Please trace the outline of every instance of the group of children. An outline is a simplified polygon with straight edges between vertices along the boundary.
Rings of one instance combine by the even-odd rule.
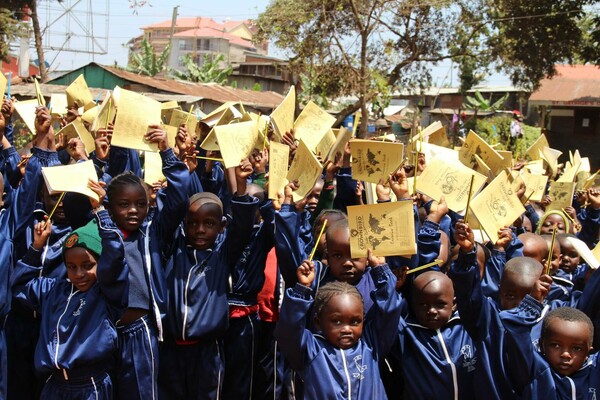
[[[598,343],[594,327],[600,320],[600,276],[583,261],[570,239],[579,238],[592,248],[599,240],[600,192],[594,188],[579,193],[565,212],[543,209],[547,202],[526,205],[527,212],[498,233],[497,243],[477,243],[471,226],[441,200],[409,193],[406,175],[423,172],[427,161],[421,156],[417,167],[398,170],[377,187],[378,202],[389,202],[391,191],[399,201],[413,201],[417,254],[410,257],[396,256],[381,257],[371,251],[360,258],[352,257],[346,207],[363,203],[362,184],[353,179],[349,150],[324,166],[323,176],[304,199],[293,202],[297,182],[290,182],[277,200],[268,200],[268,149],[255,150],[235,168],[226,169],[213,156],[199,159],[196,134],[180,126],[174,149],[169,146],[166,132],[159,126],[150,126],[144,140],[158,145],[166,183],[144,184],[139,152],[110,145],[111,127],[96,131],[96,151],[88,156],[76,138],[57,144],[48,109],[36,109],[34,148],[26,159],[12,147],[12,101],[4,98],[0,117],[2,208],[0,215],[0,308],[4,322],[0,334],[0,399],[265,399],[595,399],[600,377],[594,345]],[[52,197],[43,183],[41,168],[89,159],[93,160],[99,178],[88,185],[98,198],[71,193]],[[413,274],[410,270],[438,259],[442,264]],[[291,130],[283,137],[293,156],[296,144]],[[548,240],[553,229],[559,231],[556,240]],[[73,108],[67,118],[79,117]]]

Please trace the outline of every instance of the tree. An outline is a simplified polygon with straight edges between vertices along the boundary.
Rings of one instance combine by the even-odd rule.
[[[337,123],[358,109],[363,113],[361,132],[366,133],[367,115],[367,103],[388,87],[427,86],[430,76],[428,62],[436,62],[469,54],[477,37],[472,33],[481,28],[477,25],[466,25],[462,19],[464,15],[459,10],[471,7],[472,1],[460,0],[452,3],[444,0],[292,0],[273,0],[256,22],[258,30],[255,40],[273,39],[276,46],[287,51],[290,59],[290,68],[296,76],[305,75],[314,81],[311,88],[316,96],[333,98],[344,95],[358,96],[358,101],[341,110]],[[456,36],[447,26],[462,26],[462,37]]]
[[[585,13],[583,7],[589,0],[459,0],[453,1],[439,0],[273,0],[256,21],[258,32],[254,39],[259,42],[269,38],[289,56],[292,76],[304,75],[312,80],[309,96],[332,98],[347,95],[357,96],[358,101],[341,111],[337,122],[358,109],[362,110],[361,132],[366,132],[366,105],[384,88],[428,87],[430,82],[430,70],[432,65],[446,59],[456,60],[461,69],[461,89],[464,93],[479,81],[485,72],[495,67],[510,74],[514,83],[534,88],[542,77],[555,73],[554,64],[569,59],[575,50],[581,33],[577,24]],[[298,87],[299,94],[308,88]]]
[[[172,70],[170,71],[171,75],[178,79],[196,82],[209,83],[213,82],[222,85],[226,84],[228,77],[232,74],[233,70],[231,66],[222,67],[225,59],[223,54],[218,54],[213,57],[204,54],[202,64],[199,66],[194,60],[191,54],[187,54],[181,58],[184,65],[185,71]]]
[[[145,38],[141,42],[141,47],[140,52],[134,53],[131,57],[127,70],[142,75],[150,76],[152,77],[166,70],[170,51],[170,44],[168,44],[163,52],[158,57],[153,47]]]
[[[544,77],[553,77],[556,73],[555,64],[573,61],[581,46],[583,33],[581,23],[586,14],[584,7],[589,0],[500,0],[492,2],[489,8],[490,24],[493,30],[488,40],[492,60],[497,62],[501,69],[509,74],[513,83],[534,90]]]
[[[8,61],[9,48],[9,44],[19,38],[23,32],[23,25],[15,18],[13,13],[9,10],[1,7],[0,12],[0,60],[4,61]]]

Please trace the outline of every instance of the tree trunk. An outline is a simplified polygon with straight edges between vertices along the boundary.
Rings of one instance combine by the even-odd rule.
[[[48,77],[47,76],[47,71],[45,63],[44,52],[42,46],[42,36],[40,28],[38,15],[37,10],[37,3],[35,0],[30,2],[31,15],[34,33],[35,45],[38,58],[40,75],[41,77],[41,82],[46,82]]]

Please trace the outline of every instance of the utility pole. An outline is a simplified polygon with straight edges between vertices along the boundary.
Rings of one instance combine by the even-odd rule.
[[[173,9],[172,20],[170,35],[170,40],[172,40],[174,33],[177,20],[179,6],[175,6]]]
[[[168,46],[170,45],[171,46],[169,58],[169,64],[171,64],[171,60],[173,57],[174,53],[173,38],[177,21],[178,11],[179,6],[175,6],[173,9],[171,28]],[[165,74],[165,76],[168,80],[168,74]]]

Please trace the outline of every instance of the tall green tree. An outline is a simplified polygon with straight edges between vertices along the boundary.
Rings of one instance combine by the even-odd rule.
[[[171,45],[169,43],[163,52],[159,55],[156,54],[153,46],[144,38],[141,42],[141,47],[139,52],[132,54],[127,70],[142,75],[150,76],[152,77],[162,72],[167,70],[168,65],[167,64],[170,52]]]
[[[185,71],[171,70],[171,75],[178,79],[196,82],[209,83],[213,82],[222,85],[226,84],[228,77],[232,74],[233,70],[231,66],[225,65],[225,59],[223,54],[218,54],[213,57],[205,54],[203,57],[203,63],[199,66],[194,60],[191,54],[187,54],[181,58],[185,69]]]
[[[578,47],[577,42],[581,36],[578,23],[585,13],[584,5],[592,0],[449,0],[272,0],[267,8],[257,19],[258,33],[254,38],[259,42],[268,38],[289,57],[292,75],[309,77],[315,80],[309,88],[312,96],[334,98],[345,95],[355,95],[359,100],[340,112],[339,122],[347,115],[361,108],[363,114],[361,131],[366,132],[366,105],[382,89],[382,82],[390,88],[425,87],[430,84],[432,66],[446,59],[455,60],[461,69],[462,91],[467,92],[487,71],[498,69],[508,73],[516,84],[534,88],[542,77],[555,74],[554,64],[568,60]],[[299,92],[308,88],[299,87]]]

